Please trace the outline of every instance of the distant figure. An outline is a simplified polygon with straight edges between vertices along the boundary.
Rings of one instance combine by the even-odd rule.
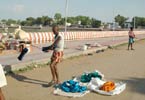
[[[133,31],[133,27],[131,27],[129,33],[128,32],[129,37],[128,50],[130,49],[131,46],[131,50],[134,50],[133,46],[135,35]]]
[[[2,89],[1,88],[5,86],[6,84],[7,86],[7,83],[6,78],[4,73],[3,68],[0,63],[0,100],[5,100],[3,93],[2,94]]]
[[[54,26],[53,25],[52,30],[55,36],[54,42],[51,46],[51,50],[53,50],[53,54],[52,54],[50,67],[52,76],[52,80],[49,84],[49,85],[58,84],[60,83],[58,71],[57,66],[59,62],[61,62],[63,56],[64,44],[64,38],[59,32],[59,27],[58,26]]]

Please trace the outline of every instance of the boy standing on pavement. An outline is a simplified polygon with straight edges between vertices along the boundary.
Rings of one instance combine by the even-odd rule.
[[[128,32],[129,38],[128,49],[128,51],[131,45],[131,50],[135,50],[133,48],[133,46],[135,35],[133,31],[133,27],[131,27],[129,33]]]
[[[58,63],[60,63],[62,59],[63,55],[64,45],[64,38],[59,32],[59,27],[58,26],[54,26],[53,25],[52,30],[55,36],[54,43],[50,46],[53,51],[53,54],[52,54],[50,67],[52,76],[52,82],[51,80],[50,84],[59,84],[60,83],[58,70],[57,67]]]

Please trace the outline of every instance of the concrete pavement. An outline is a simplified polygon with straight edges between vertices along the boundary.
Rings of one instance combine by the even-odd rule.
[[[101,47],[98,47],[91,50],[91,48],[88,52],[87,50],[86,53],[92,52],[96,50],[103,49],[104,49],[107,47],[105,46],[120,44],[128,41],[128,37],[126,36],[124,37],[115,37],[103,38],[99,38],[91,40],[73,41],[67,41],[66,40],[65,45],[67,48],[64,50],[65,56],[64,58],[68,58],[73,56],[77,56],[82,54],[85,52],[80,50],[79,51],[80,46],[83,46],[85,44],[91,44],[98,43],[102,45]],[[0,62],[1,64],[6,66],[11,67],[11,70],[15,70],[25,67],[27,65],[32,63],[33,62],[39,63],[46,62],[50,61],[50,59],[52,52],[47,53],[43,53],[41,50],[34,47],[33,48],[33,52],[30,53],[26,55],[23,61],[19,61],[18,62],[17,57],[19,54],[7,55],[0,56]],[[145,34],[141,35],[139,35],[135,36],[139,39],[141,39],[145,38]],[[44,44],[38,45],[36,45],[40,47],[45,46],[50,44],[49,42],[48,44]]]

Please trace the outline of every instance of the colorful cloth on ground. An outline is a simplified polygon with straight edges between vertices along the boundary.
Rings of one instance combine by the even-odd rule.
[[[103,86],[100,87],[100,91],[101,90],[108,92],[109,92],[115,89],[115,83],[110,81],[105,83],[104,82]]]
[[[66,82],[62,83],[60,87],[62,91],[63,90],[65,92],[77,93],[81,93],[86,91],[88,89],[86,87],[82,86],[79,85],[79,83],[72,80],[68,80],[70,81],[64,81]]]
[[[90,73],[86,74],[86,73],[81,76],[81,82],[85,83],[90,82],[92,78],[97,78],[102,79],[102,78],[101,74],[100,76],[98,72],[94,72]]]
[[[51,62],[53,62],[54,61],[58,63],[62,61],[63,53],[63,51],[57,52],[58,51],[54,51],[51,58]]]
[[[120,94],[121,93],[126,89],[126,84],[122,82],[115,83],[115,88],[111,91],[108,92],[103,90],[100,90],[100,86],[101,88],[105,82],[106,84],[106,81],[98,79],[99,78],[93,78],[89,83],[87,86],[87,89],[100,94],[105,95],[111,96]]]

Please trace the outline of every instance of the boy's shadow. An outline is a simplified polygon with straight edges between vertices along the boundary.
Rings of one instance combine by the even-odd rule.
[[[9,75],[13,78],[17,80],[18,81],[24,82],[27,83],[40,85],[45,88],[50,87],[51,87],[48,82],[35,79],[29,78],[25,76],[18,74],[14,74],[16,73],[11,72]]]
[[[10,66],[6,66],[5,65],[4,70],[8,70],[9,73],[7,74],[18,81],[32,84],[41,85],[43,87],[51,87],[49,86],[48,85],[49,82],[45,81],[43,81],[35,79],[29,78],[25,76],[18,74],[15,73],[11,71],[11,67]]]

